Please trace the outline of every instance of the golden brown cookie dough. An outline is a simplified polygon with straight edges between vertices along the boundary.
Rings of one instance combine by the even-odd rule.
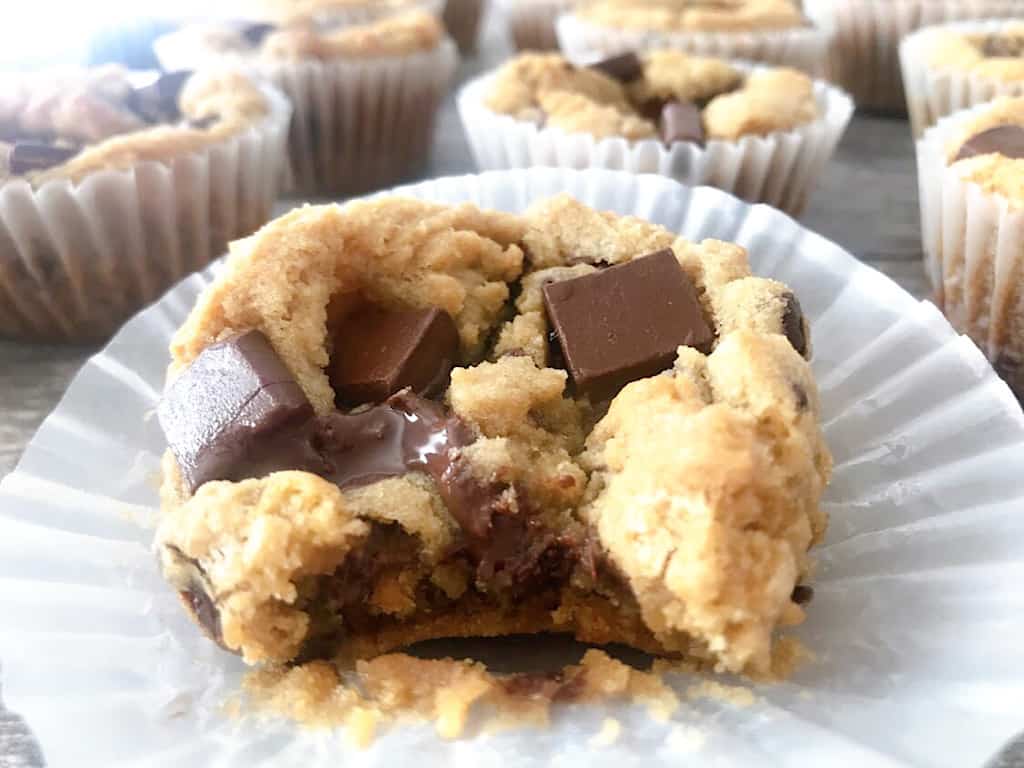
[[[947,29],[938,29],[929,34],[927,45],[927,58],[928,66],[935,69],[952,69],[1000,82],[1024,81],[1024,23],[1010,22],[991,34],[965,33]]]
[[[583,6],[577,12],[582,19],[602,26],[670,32],[725,32],[795,28],[803,25],[805,21],[798,4],[787,0],[687,0],[601,0],[592,4]]]
[[[129,168],[144,160],[166,161],[218,142],[244,130],[270,112],[270,103],[254,81],[239,71],[227,69],[200,72],[187,78],[169,103],[160,106],[161,114],[146,112],[139,105],[144,86],[137,76],[118,67],[108,66],[65,73],[42,73],[7,77],[0,85],[0,127],[4,136],[15,138],[0,142],[0,183],[11,177],[24,177],[35,186],[56,178],[78,181],[96,170]],[[17,158],[25,146],[41,144],[68,151],[65,160],[42,167],[24,167]]]
[[[632,141],[660,137],[658,112],[663,104],[672,102],[691,103],[700,108],[704,139],[736,140],[746,135],[761,135],[796,128],[820,117],[811,78],[791,68],[760,69],[748,75],[723,60],[658,49],[641,55],[641,76],[622,84],[596,68],[576,66],[558,54],[522,54],[499,68],[485,98],[485,105],[493,111],[572,133],[588,133],[597,138],[620,136]]]
[[[348,205],[300,208],[234,245],[224,272],[204,294],[172,343],[171,386],[214,343],[254,329],[260,331],[322,420],[337,413],[327,369],[335,336],[366,302],[392,310],[437,307],[451,317],[459,334],[458,357],[447,387],[433,400],[449,421],[444,476],[415,469],[351,487],[293,467],[237,481],[211,480],[191,491],[172,452],[164,457],[163,518],[155,540],[166,576],[210,635],[251,663],[370,658],[424,639],[554,631],[595,643],[619,642],[652,652],[697,659],[732,672],[767,672],[775,628],[803,619],[792,592],[809,567],[808,548],[821,539],[827,523],[819,501],[830,474],[830,457],[821,435],[819,402],[808,362],[809,332],[794,295],[781,283],[751,276],[745,250],[713,239],[693,244],[645,220],[600,213],[564,196],[539,202],[522,216],[392,197]],[[593,400],[570,387],[570,376],[551,355],[543,290],[550,282],[597,275],[666,247],[695,291],[700,313],[715,335],[706,353],[684,345],[662,373],[630,382],[609,402]],[[450,501],[454,481],[496,511],[481,532]]]

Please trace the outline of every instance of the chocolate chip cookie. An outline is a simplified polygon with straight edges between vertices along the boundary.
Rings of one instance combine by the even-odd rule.
[[[692,244],[645,220],[595,211],[564,195],[537,202],[522,216],[396,197],[295,210],[234,247],[224,272],[203,296],[172,342],[169,382],[158,413],[170,446],[164,460],[163,517],[155,540],[165,575],[209,636],[250,663],[368,658],[430,638],[559,632],[593,643],[619,642],[658,654],[703,659],[731,672],[766,670],[775,628],[804,618],[793,591],[809,568],[808,549],[823,536],[827,521],[818,501],[830,474],[830,456],[820,434],[817,390],[807,360],[811,337],[796,296],[783,284],[751,275],[745,250],[715,239]]]

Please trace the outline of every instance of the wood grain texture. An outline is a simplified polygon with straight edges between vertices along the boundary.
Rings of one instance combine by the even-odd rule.
[[[913,144],[906,121],[860,116],[856,117],[833,162],[828,167],[802,223],[837,243],[882,271],[920,299],[930,292],[922,266]],[[45,346],[0,340],[0,477],[12,470],[30,437],[48,413],[54,408],[81,364],[97,350],[93,347]],[[471,172],[475,170],[460,127],[453,100],[450,96],[439,119],[436,143],[427,177]],[[21,719],[5,711],[0,703],[0,768],[36,768],[43,764],[42,757]],[[461,64],[459,81],[491,66],[503,56],[504,45],[498,41],[481,47],[490,53]],[[291,201],[280,206],[285,209],[296,202]],[[1009,761],[999,765],[1018,765]],[[490,36],[499,34],[492,28]]]

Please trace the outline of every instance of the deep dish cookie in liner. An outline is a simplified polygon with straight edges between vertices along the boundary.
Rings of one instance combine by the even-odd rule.
[[[955,329],[970,336],[992,363],[1019,400],[1024,400],[1024,98],[1002,98],[949,116],[927,131],[917,144],[923,244],[936,301]]]
[[[901,43],[899,51],[909,116],[915,138],[945,115],[1005,96],[1024,96],[1024,23],[1014,18],[955,22],[927,27],[907,36]]]
[[[0,81],[0,335],[52,340],[101,340],[180,277],[202,267],[226,248],[228,241],[251,233],[268,219],[284,172],[283,148],[291,107],[276,89],[261,85],[237,69],[211,68],[198,72],[134,72],[108,66],[89,69],[6,74]]]
[[[844,92],[787,67],[757,67],[660,48],[638,54],[623,53],[581,65],[556,54],[523,54],[464,86],[458,97],[460,116],[479,167],[489,169],[538,166],[595,167],[665,175],[691,185],[705,184],[721,188],[751,202],[765,202],[796,216],[804,207],[811,189],[838,142],[852,113],[852,103]]]
[[[204,295],[173,341],[169,385],[158,414],[172,446],[164,461],[163,516],[156,540],[165,574],[207,633],[250,663],[369,658],[430,638],[561,632],[595,643],[619,642],[661,655],[701,659],[729,671],[761,672],[769,666],[774,629],[803,619],[794,589],[808,568],[808,548],[823,537],[826,521],[818,503],[831,467],[820,433],[816,388],[807,363],[810,336],[795,296],[781,283],[751,276],[744,249],[722,241],[691,243],[640,219],[603,214],[563,197],[539,202],[522,216],[394,198],[297,210],[234,245],[225,272]]]

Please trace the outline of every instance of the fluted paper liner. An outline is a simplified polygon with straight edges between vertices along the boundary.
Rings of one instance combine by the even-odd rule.
[[[0,337],[57,341],[104,340],[136,311],[161,295],[169,286],[221,254],[229,241],[250,233],[269,219],[285,168],[285,145],[291,108],[279,90],[264,87],[271,108],[268,115],[237,134],[202,149],[163,161],[142,161],[129,169],[92,172],[78,183],[55,179],[36,189],[19,178],[0,185]]]
[[[1024,96],[1024,80],[1007,82],[974,74],[951,67],[939,68],[929,66],[928,39],[933,30],[944,29],[967,33],[989,34],[999,31],[1007,22],[1020,20],[1007,18],[1002,20],[974,21],[959,22],[922,29],[906,37],[900,45],[900,58],[906,95],[907,108],[915,138],[942,117],[1002,96]]]
[[[957,20],[998,18],[1011,15],[1022,8],[1018,0],[869,0],[804,0],[804,10],[817,26],[834,31],[835,40],[832,50],[833,62],[832,71],[840,84],[850,92],[859,107],[903,113],[906,108],[899,58],[899,44],[903,37],[918,28]]]
[[[294,182],[291,192],[303,195],[345,195],[369,192],[410,178],[420,171],[429,159],[437,113],[459,58],[453,42],[447,37],[433,50],[397,56],[283,62],[250,60],[246,62],[255,73],[270,80],[286,94],[295,108],[288,139],[289,156]],[[196,49],[186,36],[172,34],[159,39],[154,47],[164,69],[188,69],[217,57],[209,52]]]
[[[699,55],[748,60],[771,64],[792,66],[817,77],[827,76],[831,36],[827,31],[811,27],[797,27],[788,29],[728,32],[675,32],[617,27],[607,27],[584,20],[574,13],[560,15],[556,23],[558,40],[561,48],[570,58],[582,60],[624,52],[668,48]]]
[[[988,194],[978,185],[963,179],[957,170],[947,165],[945,145],[966,123],[987,109],[986,104],[943,118],[917,142],[922,233],[926,264],[939,303],[952,325],[972,338],[1007,379],[1019,397],[1024,401],[1024,208],[999,194]]]
[[[462,122],[478,167],[483,170],[547,166],[574,168],[602,168],[664,175],[686,184],[715,186],[750,202],[764,202],[797,216],[804,207],[811,190],[845,130],[853,110],[852,102],[843,92],[820,81],[813,85],[821,114],[820,118],[791,130],[760,136],[745,136],[735,141],[711,140],[704,148],[693,143],[678,142],[668,146],[656,138],[633,142],[621,137],[597,138],[585,133],[568,133],[494,112],[484,105],[495,76],[490,72],[462,87],[457,102]]]
[[[133,321],[85,367],[0,489],[0,647],[5,702],[35,730],[50,768],[211,765],[219,768],[435,765],[505,768],[524,765],[597,766],[979,766],[1020,727],[1020,704],[1024,697],[1024,617],[1020,586],[1024,577],[1023,490],[1013,479],[1024,469],[1024,415],[972,342],[956,335],[932,304],[916,302],[893,282],[772,208],[747,205],[715,189],[689,189],[661,177],[591,170],[532,169],[444,179],[401,190],[425,198],[519,211],[537,199],[566,192],[597,208],[642,216],[696,239],[713,236],[747,245],[755,272],[788,282],[799,296],[816,336],[814,366],[821,391],[825,433],[837,464],[825,501],[832,522],[819,559],[808,619],[794,634],[817,655],[786,684],[754,686],[755,701],[743,708],[717,698],[688,702],[667,723],[653,721],[643,707],[594,703],[557,706],[550,728],[519,727],[448,743],[428,725],[398,725],[360,752],[338,731],[306,731],[281,721],[231,720],[221,707],[237,686],[242,663],[201,636],[159,574],[150,546],[157,499],[154,479],[165,443],[152,413],[164,381],[168,340],[212,275],[193,275]],[[620,739],[605,747],[592,741],[607,716],[622,723]],[[682,694],[696,679],[675,675],[667,680]],[[544,654],[546,640],[538,638],[523,656]]]

